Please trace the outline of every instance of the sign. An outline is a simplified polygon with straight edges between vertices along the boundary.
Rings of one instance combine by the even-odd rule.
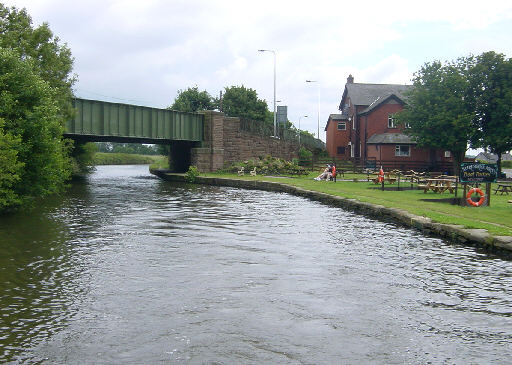
[[[287,114],[287,106],[279,106],[278,104],[277,108],[277,112],[276,119],[277,123],[285,123],[288,121]]]
[[[498,174],[498,169],[496,164],[472,163],[462,163],[460,169],[460,182],[476,182],[487,183],[496,182]]]

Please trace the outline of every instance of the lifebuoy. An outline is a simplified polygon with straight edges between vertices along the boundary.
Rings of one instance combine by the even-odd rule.
[[[484,193],[481,189],[477,188],[473,188],[469,190],[466,196],[466,199],[467,201],[470,205],[478,207],[478,206],[482,205],[485,200],[485,195]],[[472,193],[476,193],[480,195],[480,197],[479,201],[476,202],[471,199],[471,196],[474,194]]]
[[[381,166],[378,177],[378,181],[380,182],[383,182],[384,180],[384,172]]]

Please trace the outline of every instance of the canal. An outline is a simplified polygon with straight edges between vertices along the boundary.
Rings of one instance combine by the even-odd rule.
[[[0,218],[0,363],[85,364],[149,364],[158,363],[209,364],[413,364],[439,363],[460,364],[507,363],[512,357],[512,262],[467,247],[456,245],[393,224],[376,221],[346,211],[285,194],[220,187],[187,185],[160,181],[149,174],[147,166],[102,166],[85,181],[74,183],[69,192],[52,200],[38,203],[33,211]]]

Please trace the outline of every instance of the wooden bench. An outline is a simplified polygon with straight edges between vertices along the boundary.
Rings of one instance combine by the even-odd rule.
[[[385,175],[384,180],[384,182],[386,182],[390,184],[394,184],[397,180],[397,178],[396,177],[392,177],[388,174],[389,175]],[[379,177],[377,175],[377,177],[370,179],[374,184],[378,184],[382,182],[379,181]]]
[[[496,188],[494,190],[493,188],[495,196],[498,192],[500,192],[502,196],[503,194],[504,193],[508,195],[509,191],[510,192],[512,193],[512,185],[502,184],[498,184]]]

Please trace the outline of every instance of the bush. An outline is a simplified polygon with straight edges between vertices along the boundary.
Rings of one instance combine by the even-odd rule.
[[[301,147],[298,154],[299,156],[300,165],[304,166],[310,164],[312,160],[313,154],[312,152],[307,149],[303,147]]]
[[[195,182],[197,177],[199,176],[199,172],[196,166],[191,165],[188,170],[186,174],[186,180],[191,183]]]
[[[258,174],[266,175],[270,174],[281,175],[300,175],[307,174],[306,170],[293,161],[287,161],[282,159],[274,158],[268,154],[264,159],[260,158],[253,160],[248,160],[234,164],[227,168],[227,172],[236,173],[242,166],[247,173],[256,167],[256,169]]]

